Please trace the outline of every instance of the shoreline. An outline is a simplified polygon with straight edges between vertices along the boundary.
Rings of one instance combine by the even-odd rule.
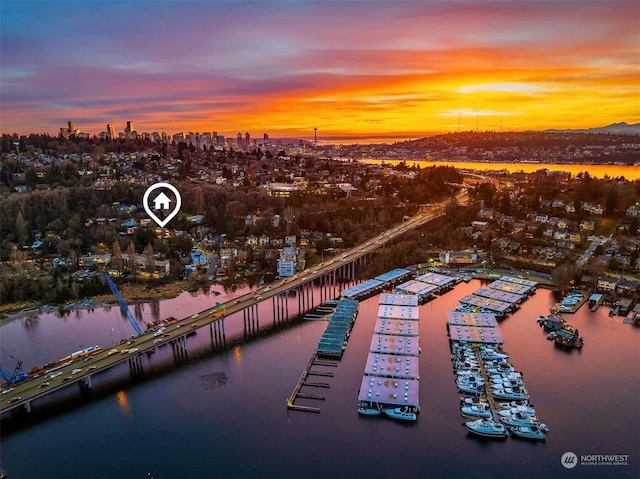
[[[37,315],[44,313],[60,311],[71,311],[81,309],[93,309],[106,306],[119,306],[113,294],[103,294],[88,298],[82,298],[74,302],[56,305],[40,304],[33,302],[27,302],[11,303],[0,306],[0,322]],[[119,286],[120,293],[127,304],[132,304],[149,301],[173,299],[187,290],[188,283],[175,282],[161,285],[133,284],[124,284]]]

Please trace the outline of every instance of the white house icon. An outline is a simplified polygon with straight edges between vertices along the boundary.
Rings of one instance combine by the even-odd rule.
[[[154,208],[154,209],[158,210],[161,209],[168,210],[170,205],[171,200],[166,196],[164,192],[162,192],[153,200]]]

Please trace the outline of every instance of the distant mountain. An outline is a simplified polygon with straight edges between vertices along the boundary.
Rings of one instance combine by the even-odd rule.
[[[558,133],[607,133],[612,134],[635,135],[640,135],[640,123],[628,124],[625,122],[621,122],[617,123],[614,123],[604,127],[591,128],[585,129],[568,129],[564,130],[550,129],[544,130],[545,132]]]

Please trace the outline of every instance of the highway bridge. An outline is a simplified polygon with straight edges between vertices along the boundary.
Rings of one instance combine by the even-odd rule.
[[[226,343],[225,319],[242,312],[244,335],[248,336],[259,331],[258,304],[271,299],[274,325],[287,320],[294,315],[300,315],[316,306],[313,291],[314,286],[320,289],[320,301],[336,298],[340,293],[339,279],[344,278],[355,280],[356,265],[366,261],[366,257],[376,249],[410,231],[444,214],[447,201],[423,207],[419,213],[391,229],[382,233],[371,239],[300,273],[265,286],[227,302],[221,307],[215,306],[156,331],[151,329],[125,343],[110,347],[92,355],[71,359],[56,369],[3,390],[0,400],[0,414],[19,408],[31,410],[32,402],[63,388],[78,383],[83,390],[91,389],[94,376],[122,363],[128,363],[132,375],[142,375],[142,356],[163,345],[170,345],[176,361],[187,360],[187,339],[194,331],[209,327],[212,342],[215,347],[224,347]],[[298,305],[290,315],[287,296],[295,290]],[[465,189],[456,196],[459,201],[467,194]]]

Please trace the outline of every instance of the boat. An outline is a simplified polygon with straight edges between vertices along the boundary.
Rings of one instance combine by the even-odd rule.
[[[499,420],[505,425],[509,427],[524,426],[540,426],[540,423],[535,415],[527,412],[508,413],[504,415],[507,411],[499,411]]]
[[[362,415],[371,416],[379,416],[382,412],[380,405],[377,403],[373,403],[361,402],[358,408],[358,413]]]
[[[509,432],[506,427],[502,424],[489,419],[478,419],[480,420],[469,421],[465,423],[466,426],[471,433],[484,437],[497,438],[508,438]]]
[[[536,425],[532,425],[530,426],[515,426],[509,428],[512,434],[515,436],[528,439],[539,440],[545,440],[545,434],[541,428]]]
[[[576,348],[578,349],[584,347],[584,342],[583,338],[578,335],[578,330],[574,331],[560,330],[561,331],[556,331],[551,339],[553,339],[556,345],[569,348]]]
[[[416,413],[412,411],[407,407],[394,408],[390,408],[384,409],[384,413],[391,418],[400,420],[409,421],[416,421],[417,417]]]
[[[463,416],[478,418],[490,418],[492,414],[491,413],[488,403],[481,403],[483,402],[461,407],[461,412]]]
[[[563,317],[558,314],[554,312],[545,317],[541,316],[538,319],[538,323],[543,326],[545,330],[552,331],[556,331],[567,328],[567,326],[570,328],[566,323]]]
[[[484,384],[481,378],[474,376],[463,376],[456,379],[456,384],[459,390],[465,393],[472,394],[478,394],[484,391]]]
[[[518,388],[494,388],[492,393],[495,400],[500,400],[515,401],[528,399],[528,395],[525,390],[522,390]]]
[[[480,354],[482,359],[486,361],[493,360],[505,359],[509,357],[509,355],[505,353],[502,353],[498,352],[491,348],[484,348],[481,352]]]

